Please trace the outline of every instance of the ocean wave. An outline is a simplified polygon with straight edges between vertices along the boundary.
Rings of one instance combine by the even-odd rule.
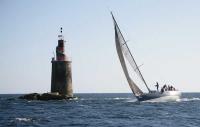
[[[85,100],[83,101],[88,100],[95,100],[91,98],[81,98],[78,100]]]
[[[200,98],[196,98],[194,97],[192,98],[182,98],[177,100],[178,102],[182,102],[193,101],[200,101]]]
[[[194,97],[192,98],[181,98],[176,100],[175,102],[182,102],[195,101],[200,101],[200,98],[196,98]],[[171,101],[159,99],[155,99],[151,100],[144,101],[142,102],[147,102],[150,103],[148,102],[152,103],[165,102],[173,102],[175,101]]]
[[[103,98],[103,100],[126,100],[133,99],[131,98],[127,97],[129,98],[125,97],[116,97],[112,98]],[[81,98],[78,100],[102,100],[102,98]]]
[[[161,103],[174,102],[174,101],[162,100],[145,100],[147,101],[142,101],[142,103]],[[176,102],[177,101],[175,101],[175,102]]]

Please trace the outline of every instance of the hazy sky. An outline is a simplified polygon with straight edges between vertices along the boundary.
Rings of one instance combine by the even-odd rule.
[[[172,84],[181,91],[194,92],[200,92],[200,0],[98,0],[5,0],[0,0],[0,93],[16,93],[45,92],[50,91],[51,77],[51,59],[56,46],[60,27],[63,26],[63,34],[67,42],[66,49],[72,60],[73,86],[75,93],[79,93],[88,92],[93,93],[98,92],[131,92],[121,67],[115,47],[113,23],[110,12],[112,10],[124,35],[133,54],[141,70],[150,88],[155,89],[154,85],[156,81],[162,84]],[[137,82],[140,88],[146,91],[145,86],[133,76],[134,80]]]

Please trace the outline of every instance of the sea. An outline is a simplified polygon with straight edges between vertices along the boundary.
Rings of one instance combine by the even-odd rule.
[[[16,94],[0,94],[0,127],[200,127],[200,93],[183,93],[182,98],[174,102],[138,102],[134,96],[130,93],[92,93],[90,94],[75,94],[78,98],[70,100],[50,101],[38,101],[36,100],[32,101],[17,99],[22,95]]]

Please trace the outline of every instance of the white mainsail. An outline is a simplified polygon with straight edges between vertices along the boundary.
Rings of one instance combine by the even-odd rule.
[[[126,43],[116,22],[113,15],[112,15],[114,23],[115,33],[115,39],[116,47],[120,62],[128,82],[131,89],[135,96],[139,96],[143,94],[143,93],[133,81],[130,76],[128,72],[124,58],[125,55],[127,59],[129,61],[131,65],[134,69],[136,71],[138,71],[139,70],[137,66],[136,65],[136,69],[132,62],[134,62],[134,61],[131,54],[130,53]]]

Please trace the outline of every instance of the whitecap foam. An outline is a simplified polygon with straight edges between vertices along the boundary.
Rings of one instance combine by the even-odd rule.
[[[79,98],[79,100],[85,100],[83,101],[88,100],[97,100],[94,98]]]
[[[113,98],[102,98],[104,100],[129,100],[134,98],[126,97],[115,97]],[[80,98],[79,100],[101,100],[101,98]]]
[[[31,121],[31,118],[15,118],[15,120],[22,122],[27,122]]]
[[[79,100],[79,98],[77,97],[73,97],[75,98],[71,98],[69,99],[70,101]]]
[[[131,99],[125,102],[132,102],[130,103],[134,102],[138,102],[138,100],[136,99]]]
[[[111,98],[114,100],[125,100],[130,99],[132,98],[127,98],[117,97],[115,98]]]
[[[182,98],[177,100],[178,102],[182,102],[193,101],[200,101],[200,98],[196,98],[194,97],[192,98]]]

